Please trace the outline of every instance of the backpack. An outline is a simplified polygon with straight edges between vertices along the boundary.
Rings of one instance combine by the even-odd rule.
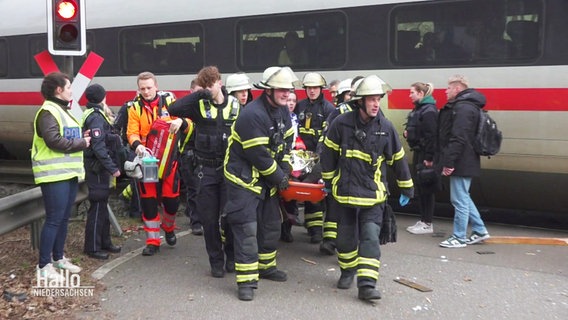
[[[422,137],[422,133],[420,131],[420,123],[424,114],[429,111],[438,112],[434,105],[429,104],[417,110],[413,110],[409,113],[407,117],[407,122],[403,125],[405,125],[405,131],[407,132],[406,139],[410,148],[413,150],[419,150]]]
[[[170,122],[169,123],[162,119],[157,119],[152,125],[149,133],[146,138],[146,147],[150,150],[151,154],[159,160],[159,165],[158,176],[160,179],[169,174],[174,160],[176,160],[177,152],[177,134],[169,133]]]
[[[502,140],[502,132],[498,129],[495,121],[489,116],[488,112],[479,107],[479,113],[480,113],[477,131],[475,138],[473,147],[475,152],[481,156],[487,156],[489,157],[495,155],[499,152],[501,146]]]

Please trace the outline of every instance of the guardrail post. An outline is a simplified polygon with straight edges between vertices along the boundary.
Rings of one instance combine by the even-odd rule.
[[[39,250],[41,232],[44,221],[44,219],[39,219],[30,223],[30,227],[31,245],[33,250]]]

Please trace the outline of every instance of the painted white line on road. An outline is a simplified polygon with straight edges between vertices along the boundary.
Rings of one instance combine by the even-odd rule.
[[[139,255],[143,251],[144,247],[141,247],[113,260],[103,265],[93,272],[91,276],[97,280],[101,280],[107,273],[111,271],[115,268]],[[192,232],[188,230],[178,233],[176,233],[176,237],[180,238],[186,236]]]

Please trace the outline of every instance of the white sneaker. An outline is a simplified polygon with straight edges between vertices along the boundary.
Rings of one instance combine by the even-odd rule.
[[[422,225],[423,223],[423,222],[419,220],[420,221],[418,221],[413,225],[406,228],[407,231],[408,229],[408,231],[416,228]]]
[[[415,225],[407,228],[407,231],[413,234],[428,234],[433,233],[433,224],[428,224],[421,221],[420,221]]]
[[[59,272],[55,269],[51,263],[50,263],[41,268],[40,269],[38,264],[36,267],[37,273],[38,271],[41,278],[45,278],[49,282],[57,281],[57,283],[62,283],[65,281],[65,277]]]
[[[67,270],[72,273],[78,273],[82,270],[79,266],[75,265],[69,260],[65,257],[61,259],[53,262],[54,267]]]

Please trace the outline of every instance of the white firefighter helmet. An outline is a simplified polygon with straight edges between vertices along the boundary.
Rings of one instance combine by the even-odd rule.
[[[339,83],[337,91],[338,96],[339,95],[347,91],[350,91],[351,89],[351,85],[352,79],[350,78],[343,80]]]
[[[324,87],[327,85],[326,81],[322,75],[318,73],[311,72],[305,74],[302,81],[303,87]]]
[[[263,76],[261,81],[254,84],[255,87],[263,89],[293,89],[298,86],[298,79],[290,67],[269,67],[263,72]]]
[[[387,90],[384,90],[391,87],[376,75],[371,75],[362,79],[360,83],[355,87],[355,96],[358,98],[365,96],[376,95],[385,95],[387,92]]]
[[[249,77],[246,74],[242,73],[235,73],[237,74],[232,74],[227,77],[225,86],[226,86],[227,91],[229,94],[235,91],[246,90],[250,89],[252,88]]]

